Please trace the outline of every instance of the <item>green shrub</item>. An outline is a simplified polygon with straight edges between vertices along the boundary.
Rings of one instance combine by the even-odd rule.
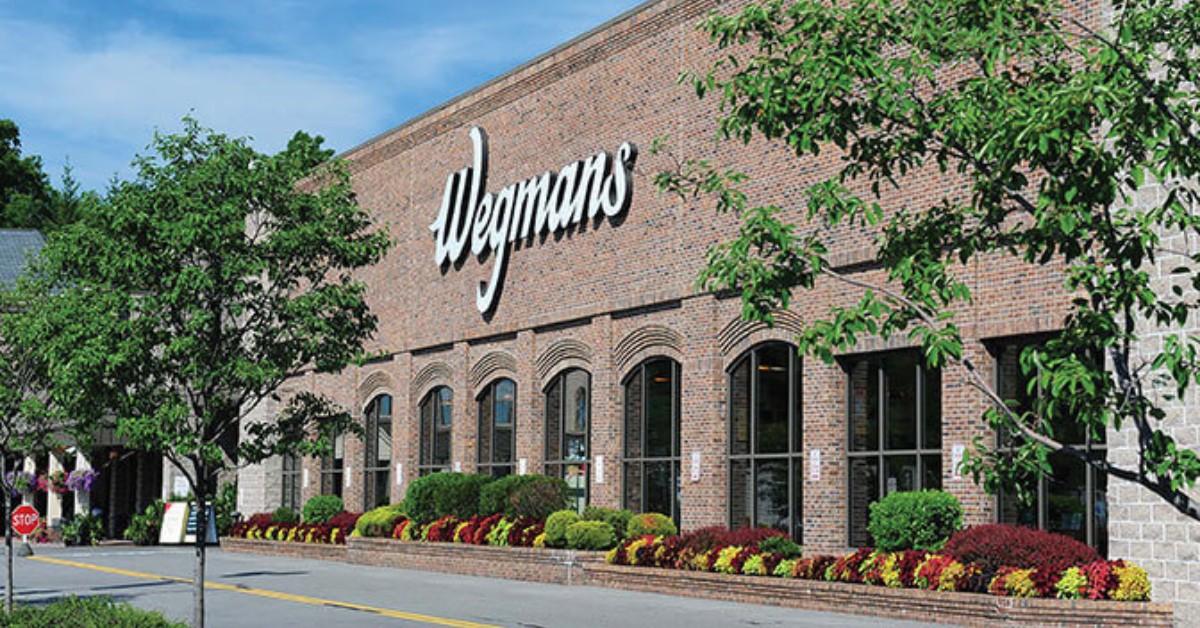
[[[628,522],[626,530],[626,538],[630,538],[647,535],[664,536],[677,534],[678,530],[671,518],[660,513],[641,513],[631,517]]]
[[[567,528],[573,524],[582,520],[579,514],[572,510],[561,510],[553,513],[547,518],[544,529],[545,537],[544,542],[547,547],[565,547],[567,542],[566,539]]]
[[[103,537],[103,523],[100,517],[88,514],[77,514],[62,525],[62,538],[65,545],[71,546],[94,545]]]
[[[616,541],[615,534],[610,524],[602,521],[578,521],[568,526],[566,533],[567,547],[572,549],[589,550],[606,550],[614,546]]]
[[[355,525],[355,530],[360,536],[373,537],[387,537],[391,535],[396,522],[405,516],[403,501],[400,503],[378,507],[361,515]]]
[[[796,558],[802,556],[802,547],[790,538],[786,536],[772,536],[758,543],[760,551],[767,553],[773,553],[782,555],[785,559]]]
[[[594,506],[589,506],[584,509],[583,516],[583,520],[596,521],[603,521],[611,525],[619,541],[624,538],[628,525],[629,520],[634,515],[631,511],[624,509],[613,509]]]
[[[235,481],[222,485],[213,498],[211,505],[214,511],[214,517],[217,528],[218,536],[228,536],[230,530],[237,517],[237,485]]]
[[[78,597],[72,596],[44,606],[39,605],[17,606],[11,614],[0,613],[0,627],[27,628],[56,628],[70,626],[103,626],[111,628],[184,628],[185,624],[168,620],[159,612],[143,610],[124,603],[119,604],[106,597]]]
[[[136,514],[131,517],[130,523],[123,533],[125,539],[142,546],[157,544],[164,512],[164,502],[158,498],[141,513]]]
[[[404,502],[408,517],[422,524],[426,524],[446,515],[452,515],[460,519],[468,519],[477,512],[480,501],[480,491],[492,481],[491,476],[459,473],[439,472],[417,478],[409,484]]]
[[[300,523],[300,515],[290,508],[286,507],[279,507],[272,513],[272,522],[277,523]]]
[[[334,516],[343,511],[344,507],[344,503],[340,497],[333,495],[320,495],[310,498],[304,505],[302,511],[302,516],[304,523],[311,523],[321,524],[325,523]]]
[[[529,475],[512,475],[501,478],[488,485],[481,491],[479,505],[479,514],[487,515],[500,513],[510,518],[525,517],[544,519],[554,512],[563,509],[567,506],[567,484],[561,479],[543,475],[533,474]]]
[[[939,490],[891,493],[881,500],[871,504],[868,529],[874,540],[875,548],[884,551],[897,551],[910,549],[936,551],[941,549],[950,535],[961,528],[963,515],[961,505],[953,495]]]

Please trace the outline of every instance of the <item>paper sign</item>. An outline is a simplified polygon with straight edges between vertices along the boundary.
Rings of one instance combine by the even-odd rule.
[[[404,478],[403,463],[396,463],[396,486],[403,486]]]
[[[310,485],[309,476],[309,472],[307,468],[302,470],[302,484],[303,488],[307,489]]]
[[[690,480],[694,483],[700,481],[701,475],[701,452],[697,450],[691,453],[690,470]]]
[[[898,485],[896,477],[888,477],[886,483],[886,493],[889,494],[897,491]]]
[[[343,470],[343,477],[344,487],[348,488],[351,487],[353,474],[352,472],[352,468],[350,465],[346,465]]]
[[[594,480],[596,484],[604,484],[604,455],[596,455],[594,461]]]
[[[187,496],[189,492],[189,488],[187,478],[183,476],[176,476],[173,478],[172,495]]]
[[[809,457],[809,480],[813,482],[819,482],[821,478],[821,453],[820,449],[811,449]]]
[[[455,461],[453,467],[454,468],[454,472],[461,472],[462,470],[462,465],[461,461]]]
[[[963,444],[954,444],[952,447],[952,462],[951,466],[953,479],[961,479],[960,467],[964,459],[965,447]]]
[[[189,505],[185,502],[166,502],[164,506],[164,513],[160,528],[159,544],[178,544],[184,542],[185,526],[189,512]]]
[[[521,457],[518,461],[518,475],[525,475],[527,472],[527,459]]]

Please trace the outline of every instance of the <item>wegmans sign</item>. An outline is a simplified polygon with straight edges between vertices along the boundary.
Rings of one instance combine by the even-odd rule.
[[[435,261],[441,267],[459,262],[467,252],[482,259],[490,253],[493,257],[489,281],[480,282],[476,292],[476,308],[486,316],[495,306],[502,288],[509,251],[513,243],[568,230],[586,220],[595,220],[599,216],[613,218],[628,210],[632,197],[632,171],[637,155],[636,145],[628,142],[621,144],[614,156],[602,151],[562,167],[557,173],[549,171],[502,188],[497,192],[486,192],[488,161],[487,135],[482,128],[471,127],[469,134],[473,147],[472,165],[448,175],[437,219],[429,226],[435,238]]]

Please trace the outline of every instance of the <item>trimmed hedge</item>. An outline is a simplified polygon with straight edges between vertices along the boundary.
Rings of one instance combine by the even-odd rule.
[[[476,514],[480,501],[481,490],[492,482],[492,477],[483,475],[445,472],[439,472],[417,478],[411,482],[407,490],[404,504],[408,516],[419,523],[426,524],[448,515],[461,519],[467,519]]]
[[[589,506],[584,509],[583,516],[583,520],[594,521],[603,521],[609,524],[613,529],[618,541],[624,539],[627,529],[629,520],[633,517],[633,513],[629,510],[625,509],[613,509],[594,506]]]
[[[273,521],[281,523],[298,523],[300,520],[300,515],[290,508],[286,507],[280,507],[275,510],[272,515]]]
[[[671,518],[660,513],[641,513],[630,518],[627,525],[626,538],[633,538],[647,535],[654,536],[668,536],[677,534],[678,530]]]
[[[372,537],[386,537],[390,535],[396,523],[405,516],[404,503],[398,503],[379,507],[365,513],[358,519],[355,525],[355,531],[359,536]]]
[[[319,495],[311,498],[304,504],[302,511],[303,522],[309,524],[323,524],[336,515],[344,510],[344,503],[340,497],[333,495]]]
[[[602,521],[578,521],[568,526],[566,532],[567,547],[572,549],[587,550],[605,550],[613,547],[616,541],[614,532],[611,525]]]
[[[953,495],[938,489],[891,493],[879,501],[871,504],[868,528],[877,549],[887,552],[914,549],[918,550],[937,551],[943,547],[950,536],[962,527],[963,513],[961,505]]]
[[[529,475],[510,475],[498,479],[484,487],[480,494],[478,513],[483,515],[502,514],[509,518],[526,517],[545,519],[556,511],[566,508],[568,487],[563,479],[543,475],[533,474]]]
[[[567,543],[567,529],[572,525],[582,520],[579,514],[572,510],[561,510],[553,513],[547,518],[545,526],[545,535],[544,542],[547,547],[564,547]]]

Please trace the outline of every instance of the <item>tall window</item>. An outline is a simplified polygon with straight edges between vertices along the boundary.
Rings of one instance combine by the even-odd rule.
[[[679,391],[680,369],[678,363],[668,358],[652,358],[639,365],[624,380],[624,423],[625,431],[624,464],[624,503],[626,508],[641,512],[659,512],[670,516],[678,522],[679,515],[680,438],[679,431]]]
[[[489,473],[496,478],[514,473],[515,445],[515,407],[516,385],[511,379],[499,379],[490,384],[478,398],[478,420],[479,430],[478,465],[480,473]]]
[[[295,453],[282,456],[282,489],[281,506],[285,507],[298,512],[301,506],[301,484],[300,480],[302,471],[300,459]]]
[[[376,397],[368,404],[365,413],[366,447],[364,462],[364,477],[365,505],[368,509],[388,504],[390,500],[389,488],[392,434],[392,399],[390,395],[383,394]]]
[[[1030,526],[1066,535],[1093,546],[1103,555],[1107,555],[1108,545],[1107,520],[1107,475],[1082,461],[1061,451],[1049,454],[1050,472],[1034,478],[1026,488],[1035,498],[1027,504],[1002,490],[998,496],[998,518],[1000,522]],[[1024,375],[1019,363],[1020,353],[1033,342],[1011,342],[997,349],[996,389],[1018,413],[1033,412],[1040,393],[1036,380]],[[1104,430],[1094,437],[1083,426],[1075,421],[1055,419],[1051,426],[1054,437],[1061,442],[1083,448],[1091,457],[1102,460],[1107,456]],[[1002,433],[998,438],[1001,450],[1011,445]]]
[[[786,343],[771,342],[747,351],[729,370],[730,455],[730,527],[748,526],[777,528],[800,540],[802,531],[802,501],[803,465],[800,363],[796,348]]]
[[[941,488],[941,391],[940,370],[924,368],[917,351],[898,351],[854,359],[849,362],[849,448],[849,538],[851,546],[865,546],[873,544],[867,528],[870,504],[891,492]]]
[[[545,455],[547,475],[563,478],[567,482],[570,502],[577,511],[582,512],[587,503],[588,495],[588,472],[590,408],[590,375],[582,369],[571,369],[557,375],[545,390],[545,418],[546,434]]]
[[[334,445],[332,453],[322,458],[321,473],[321,493],[342,496],[344,480],[343,473],[345,458],[345,434],[339,434],[334,439]]]
[[[420,445],[418,475],[450,470],[453,399],[453,392],[449,387],[440,386],[427,393],[420,405]]]

